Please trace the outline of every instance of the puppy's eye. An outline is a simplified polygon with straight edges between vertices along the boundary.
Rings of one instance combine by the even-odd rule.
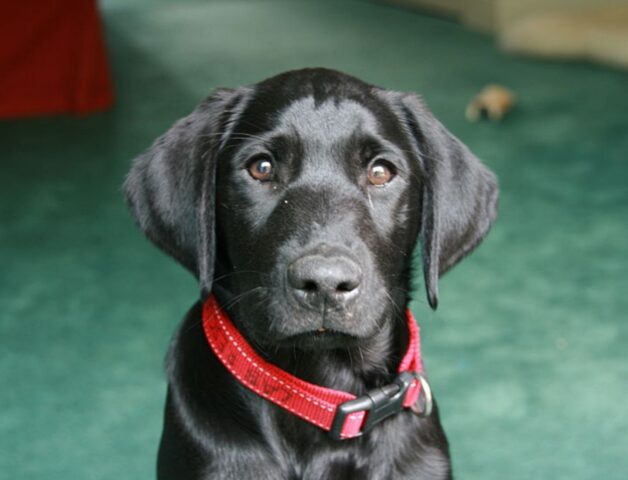
[[[265,155],[261,155],[254,158],[248,163],[247,168],[250,175],[255,179],[261,182],[267,182],[272,178],[274,165],[272,161],[269,157]]]
[[[367,176],[370,183],[375,186],[382,186],[390,182],[395,175],[395,169],[390,163],[385,160],[378,159],[369,164]]]

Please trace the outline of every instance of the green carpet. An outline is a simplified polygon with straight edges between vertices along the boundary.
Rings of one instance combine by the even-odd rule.
[[[10,479],[140,479],[153,477],[165,388],[162,361],[171,332],[198,292],[191,276],[142,238],[125,209],[119,189],[132,157],[215,87],[248,84],[283,70],[304,66],[325,66],[340,69],[389,88],[421,92],[437,115],[499,175],[502,193],[499,221],[481,248],[442,280],[440,311],[430,314],[421,290],[414,307],[423,329],[425,357],[451,444],[457,479],[626,479],[628,474],[628,119],[628,74],[583,64],[557,64],[508,57],[495,50],[492,39],[465,30],[453,23],[370,2],[245,1],[171,2],[104,0],[103,7],[118,97],[114,111],[85,118],[56,118],[0,122],[0,477]],[[467,124],[462,114],[467,100],[488,82],[501,82],[519,93],[520,107],[502,124]]]

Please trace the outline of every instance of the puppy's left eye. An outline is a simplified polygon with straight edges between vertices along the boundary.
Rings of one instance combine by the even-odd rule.
[[[395,171],[394,166],[387,161],[382,159],[377,159],[372,162],[368,168],[367,176],[370,183],[375,186],[383,186],[392,180],[395,175]]]

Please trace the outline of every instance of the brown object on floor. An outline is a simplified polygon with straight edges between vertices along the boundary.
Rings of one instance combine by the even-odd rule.
[[[465,112],[466,117],[469,121],[476,122],[484,116],[486,116],[491,120],[500,120],[513,108],[515,101],[515,96],[512,91],[500,85],[494,84],[485,86],[480,93],[474,97],[468,105]]]

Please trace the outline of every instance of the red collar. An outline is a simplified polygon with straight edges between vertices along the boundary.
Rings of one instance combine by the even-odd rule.
[[[409,333],[409,345],[398,369],[399,374],[393,383],[375,389],[360,397],[344,391],[330,389],[303,381],[261,358],[248,343],[233,324],[226,313],[222,311],[214,296],[210,295],[203,305],[203,325],[206,337],[213,351],[228,371],[250,390],[299,417],[329,432],[334,439],[346,439],[359,436],[383,419],[408,407],[421,415],[429,415],[431,408],[431,394],[429,386],[423,375],[423,367],[420,352],[419,329],[411,312],[407,309],[406,316]],[[423,401],[418,401],[421,391]]]

